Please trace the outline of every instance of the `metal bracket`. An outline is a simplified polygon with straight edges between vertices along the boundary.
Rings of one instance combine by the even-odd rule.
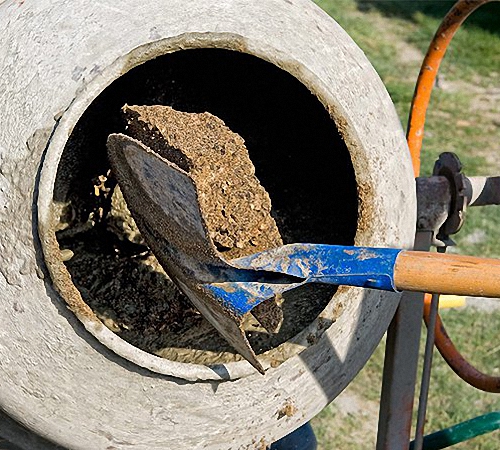
[[[433,176],[444,176],[449,182],[451,196],[451,200],[447,218],[440,228],[432,244],[438,247],[456,245],[449,235],[455,234],[460,230],[464,222],[466,207],[470,201],[467,197],[467,193],[471,191],[468,188],[468,181],[466,177],[462,172],[462,165],[457,155],[451,152],[446,152],[441,154],[435,164],[433,172]]]

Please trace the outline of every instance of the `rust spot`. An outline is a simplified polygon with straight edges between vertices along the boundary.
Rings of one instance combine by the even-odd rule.
[[[281,365],[281,362],[275,359],[272,359],[270,362],[270,364],[271,368],[275,368]]]
[[[289,418],[295,415],[298,411],[297,407],[293,403],[292,399],[287,399],[285,403],[282,408],[278,411],[278,420],[286,416],[287,417]]]
[[[85,303],[79,291],[72,282],[71,276],[62,261],[61,252],[54,231],[45,234],[45,247],[44,252],[45,260],[53,282],[53,286],[66,302],[72,311],[82,320],[89,319],[97,324],[102,325],[102,323],[94,313],[90,307]]]
[[[310,333],[307,337],[306,339],[308,343],[308,344],[312,345],[316,343],[317,342],[317,338],[315,334]]]
[[[375,195],[374,187],[367,183],[358,182],[357,186],[358,194],[359,207],[358,226],[358,233],[370,233],[370,236],[373,232],[372,227],[373,220],[375,216],[375,207],[373,203],[373,199]]]
[[[266,441],[264,437],[263,437],[258,441],[254,440],[253,445],[255,450],[267,450],[268,446]]]

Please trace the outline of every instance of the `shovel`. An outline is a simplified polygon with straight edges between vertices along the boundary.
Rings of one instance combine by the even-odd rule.
[[[383,248],[354,247],[316,244],[291,244],[228,261],[223,259],[212,242],[200,209],[196,186],[189,174],[151,150],[140,142],[122,134],[111,134],[108,139],[108,152],[111,164],[130,210],[143,236],[162,266],[174,282],[194,305],[231,345],[260,372],[265,373],[241,328],[243,316],[273,297],[308,283],[322,283],[353,286],[390,291],[404,290],[448,294],[493,297],[500,297],[500,260]]]

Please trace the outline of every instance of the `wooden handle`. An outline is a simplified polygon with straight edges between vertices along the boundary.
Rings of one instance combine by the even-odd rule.
[[[394,279],[396,287],[401,290],[458,295],[464,295],[500,298],[500,260],[448,254],[410,251],[402,251],[397,258],[394,271]]]

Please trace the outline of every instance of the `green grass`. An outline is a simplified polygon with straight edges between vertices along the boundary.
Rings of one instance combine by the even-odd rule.
[[[477,98],[477,90],[499,85],[500,71],[500,3],[485,6],[472,16],[457,34],[441,68],[441,84],[452,83],[453,89],[435,89],[428,112],[422,156],[422,175],[431,175],[435,159],[444,151],[453,151],[459,155],[467,175],[500,175],[500,160],[498,142],[500,118],[500,105],[487,116],[474,102]],[[406,122],[420,63],[399,53],[401,42],[424,53],[442,18],[454,1],[354,0],[316,0],[317,4],[330,14],[351,36],[363,50],[378,72],[386,86],[404,126]],[[426,432],[431,432],[500,408],[500,395],[482,393],[462,382],[451,370],[436,351],[433,368]],[[443,311],[442,317],[458,348],[481,369],[500,376],[500,352],[498,337],[500,326],[500,311],[488,313],[468,309]],[[312,421],[322,450],[338,449],[355,450],[372,448],[377,429],[363,430],[363,418],[355,415],[342,415],[334,405],[330,405]],[[500,257],[500,207],[470,208],[464,228],[454,238],[458,244],[455,250],[465,254]],[[373,405],[378,403],[381,385],[384,347],[383,342],[376,350],[368,363],[348,388],[363,400]],[[494,450],[499,449],[500,433],[496,432],[453,447],[457,449]]]
[[[484,77],[498,76],[500,65],[500,54],[494,51],[500,40],[500,29],[498,22],[500,15],[500,3],[491,3],[482,7],[466,20],[466,26],[461,28],[453,40],[444,63],[444,71],[450,76],[462,79],[471,80],[478,74]],[[357,5],[361,10],[377,11],[396,20],[404,19],[407,24],[402,37],[419,48],[422,52],[426,51],[430,41],[444,16],[455,2],[454,0],[434,1],[402,0],[358,0]]]
[[[488,412],[500,410],[500,395],[481,392],[467,385],[454,374],[436,350],[435,350],[425,433],[431,433]],[[500,310],[492,313],[461,309],[463,310],[444,310],[441,314],[444,322],[456,345],[471,362],[484,372],[500,376],[500,344],[498,340],[498,331],[500,323]],[[364,436],[360,432],[362,416],[348,415],[343,418],[333,403],[311,421],[317,435],[320,450],[331,450],[335,449],[358,450],[373,448],[376,436],[376,427],[364,431]],[[382,379],[382,371],[385,346],[383,342],[376,350],[367,364],[350,385],[348,389],[367,402],[378,404]],[[500,432],[497,431],[458,445],[453,449],[486,450],[498,450]],[[424,338],[422,336],[420,362],[423,356]],[[420,363],[419,374],[422,368]],[[417,396],[419,387],[417,383]]]
[[[442,428],[482,413],[500,409],[500,395],[496,394],[481,393],[461,381],[438,356],[433,367],[433,374],[431,382],[431,392],[440,393],[430,397],[429,429],[433,430]],[[448,326],[450,335],[451,334],[464,355],[477,367],[484,372],[500,376],[500,351],[498,339],[498,326],[500,322],[500,312],[491,313],[475,311],[471,312],[466,312],[459,310],[449,310],[442,313],[442,318]]]
[[[499,246],[500,236],[500,227],[497,225],[500,223],[498,206],[486,206],[488,207],[474,208],[469,209],[465,223],[462,230],[454,237],[457,243],[457,250],[463,254],[467,254],[500,258],[500,250]]]
[[[349,414],[345,417],[340,417],[340,413],[335,411],[333,407],[327,407],[311,422],[316,435],[319,450],[363,450],[373,448],[373,438],[369,442],[366,437],[361,435],[355,436],[356,433],[359,433],[359,422],[360,418]],[[335,422],[335,429],[328,428]]]

